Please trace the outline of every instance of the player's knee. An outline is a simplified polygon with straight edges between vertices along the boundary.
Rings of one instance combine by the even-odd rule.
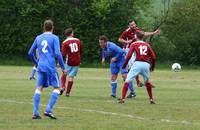
[[[117,75],[112,75],[111,77],[111,81],[115,81],[117,79]]]
[[[117,83],[117,80],[111,80],[111,84],[116,83]]]
[[[126,75],[122,75],[123,80],[125,81],[127,76]]]
[[[125,80],[125,83],[130,83],[132,81],[128,80]]]
[[[42,92],[42,88],[36,88],[35,93],[37,94],[41,94]]]
[[[61,94],[60,93],[60,92],[59,88],[55,88],[53,91],[53,93]]]
[[[69,81],[73,81],[74,77],[69,77]]]

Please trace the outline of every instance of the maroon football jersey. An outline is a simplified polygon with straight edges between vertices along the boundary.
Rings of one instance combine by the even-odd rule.
[[[64,42],[63,40],[62,47],[62,56],[67,56],[67,64],[70,66],[78,66],[80,65],[81,57],[81,52],[82,48],[81,41],[78,39],[73,37],[69,37],[71,38],[67,38]]]
[[[132,40],[132,42],[135,42],[136,40],[136,32],[140,31],[142,30],[136,27],[134,30],[129,28],[124,31],[119,38],[121,39],[128,40]],[[125,48],[126,46],[126,44],[122,44],[124,45],[121,47]]]
[[[124,64],[124,65],[128,65],[127,64],[133,53],[135,53],[136,58],[135,61],[142,61],[150,63],[154,69],[155,61],[156,57],[154,52],[148,43],[147,43],[143,41],[137,41],[133,43],[132,43],[129,49],[129,51],[127,55],[126,60]]]

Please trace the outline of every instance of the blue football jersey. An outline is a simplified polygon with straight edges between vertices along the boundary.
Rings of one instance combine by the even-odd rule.
[[[38,65],[38,71],[43,72],[55,72],[57,71],[56,66],[55,56],[57,58],[62,69],[63,71],[65,68],[64,64],[60,50],[60,45],[59,38],[55,35],[50,32],[46,32],[36,37],[33,44],[28,53],[29,57],[31,58],[34,63]],[[40,56],[38,60],[36,60],[35,56],[35,52],[37,48],[38,50],[39,56]]]
[[[102,51],[102,58],[111,57],[111,58],[115,57],[117,61],[121,59],[121,57],[125,56],[124,55],[124,51],[121,49],[123,48],[121,48],[114,43],[112,42],[107,42],[107,47],[103,48]]]

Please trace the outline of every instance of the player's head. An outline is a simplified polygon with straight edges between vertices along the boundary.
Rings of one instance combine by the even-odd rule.
[[[44,33],[45,32],[53,32],[54,26],[53,25],[53,21],[49,19],[50,20],[45,20],[43,26]]]
[[[135,29],[136,27],[136,22],[134,20],[130,19],[128,21],[128,27],[132,29]]]
[[[67,28],[65,31],[65,36],[69,37],[72,36],[73,37],[74,36],[73,29],[71,28]]]
[[[142,31],[137,31],[136,34],[137,40],[143,40],[144,36],[144,32]]]
[[[101,48],[105,48],[107,45],[108,38],[104,35],[101,35],[99,38],[99,44]]]

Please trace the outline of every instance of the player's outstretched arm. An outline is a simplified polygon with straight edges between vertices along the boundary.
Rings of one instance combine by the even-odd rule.
[[[151,32],[145,32],[144,36],[145,34],[145,38],[146,37],[153,35],[161,34],[160,33],[160,29],[155,30],[157,31]]]
[[[37,65],[37,61],[35,55],[36,49],[37,47],[36,38],[34,42],[29,50],[28,55],[29,57],[35,65]]]

